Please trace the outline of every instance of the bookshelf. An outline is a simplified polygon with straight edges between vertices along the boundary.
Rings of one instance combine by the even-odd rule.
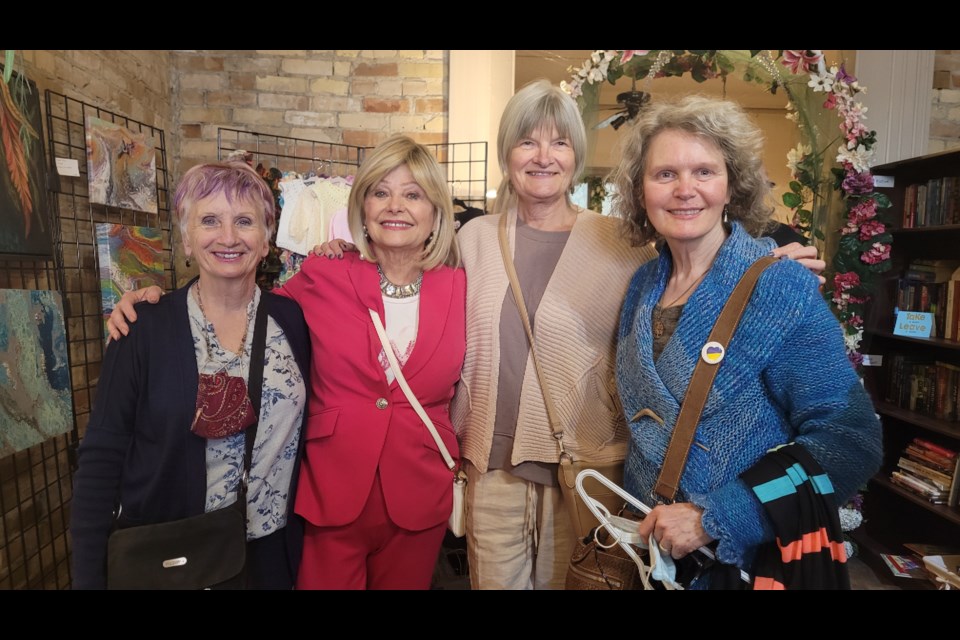
[[[865,522],[857,538],[862,539],[866,554],[905,553],[903,543],[957,544],[960,539],[960,507],[934,503],[894,483],[890,477],[906,447],[916,437],[954,451],[960,451],[960,424],[955,415],[943,417],[940,406],[911,409],[912,397],[904,404],[900,390],[905,382],[892,369],[899,365],[896,357],[918,363],[930,363],[938,377],[942,370],[960,365],[960,341],[937,338],[912,338],[893,334],[898,296],[903,300],[903,278],[916,260],[960,261],[960,151],[951,151],[877,166],[872,169],[873,175],[893,178],[893,186],[879,189],[892,201],[893,267],[884,277],[867,312],[862,353],[883,357],[881,366],[865,367],[864,381],[883,423],[884,459],[880,472],[870,481],[864,503]],[[924,217],[918,218],[916,196],[918,185],[932,186],[946,183],[940,194],[941,210],[927,209]],[[939,398],[944,396],[942,388],[934,393]]]

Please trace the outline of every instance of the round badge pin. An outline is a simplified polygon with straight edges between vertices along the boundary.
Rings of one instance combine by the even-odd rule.
[[[714,340],[704,345],[701,350],[701,356],[704,361],[709,364],[718,364],[724,358],[725,352],[724,346]]]

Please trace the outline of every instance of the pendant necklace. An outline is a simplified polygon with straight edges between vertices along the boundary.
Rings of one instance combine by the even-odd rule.
[[[380,288],[383,295],[390,298],[399,299],[407,298],[419,294],[423,278],[423,274],[422,270],[414,282],[403,285],[396,285],[388,280],[379,264],[376,264],[380,278]]]
[[[667,308],[672,307],[698,284],[710,270],[709,266],[705,271],[698,276],[685,290],[670,303],[666,305],[657,304],[654,309],[653,314],[653,335],[656,339],[662,337],[665,331],[665,326],[662,320],[663,311]]]

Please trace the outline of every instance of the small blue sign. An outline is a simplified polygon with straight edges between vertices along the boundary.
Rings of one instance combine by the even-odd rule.
[[[926,312],[904,311],[898,311],[894,329],[894,335],[922,338],[930,338],[934,325],[934,314]]]

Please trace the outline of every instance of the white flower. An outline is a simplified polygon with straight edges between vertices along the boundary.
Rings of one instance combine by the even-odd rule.
[[[839,147],[836,159],[837,163],[850,163],[855,171],[861,173],[869,171],[870,163],[873,153],[862,144],[858,144],[855,150],[844,147]]]
[[[785,114],[785,118],[789,120],[794,122],[798,122],[799,118],[799,116],[798,112],[788,112]]]
[[[565,80],[560,82],[560,88],[572,97],[576,98],[582,95],[582,84],[576,80],[568,84]]]
[[[839,518],[842,531],[846,532],[854,530],[862,524],[862,514],[855,509],[844,507],[839,508]]]
[[[611,61],[611,60],[617,56],[618,52],[615,50],[607,50],[604,54],[604,60],[607,62]]]
[[[862,330],[859,330],[856,334],[850,334],[844,333],[844,340],[847,351],[858,351],[863,334]],[[841,514],[843,513],[844,509],[841,509]]]
[[[588,82],[592,83],[597,82],[602,82],[606,78],[606,74],[601,72],[600,68],[592,68],[587,77]]]
[[[793,175],[799,172],[797,166],[803,159],[803,157],[812,153],[812,149],[810,145],[805,145],[801,143],[795,148],[790,150],[787,155],[787,166]]]
[[[855,549],[853,545],[850,541],[844,541],[844,547],[846,556],[848,559],[853,557],[855,553]]]
[[[817,74],[811,73],[808,85],[810,87],[816,92],[831,92],[835,80],[835,76],[827,74]]]

